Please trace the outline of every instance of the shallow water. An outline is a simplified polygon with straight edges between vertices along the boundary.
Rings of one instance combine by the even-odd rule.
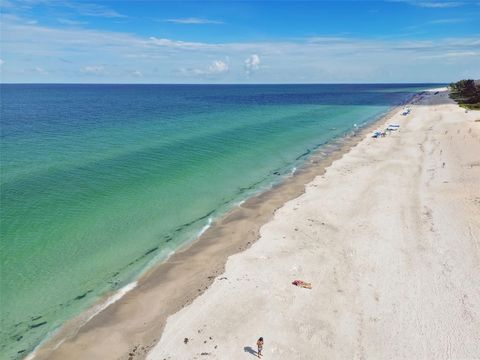
[[[22,358],[49,333],[69,318],[86,308],[106,292],[120,288],[137,276],[148,263],[161,259],[184,243],[193,239],[214,219],[242,200],[277,181],[301,163],[315,149],[352,131],[354,124],[360,125],[373,120],[418,90],[438,85],[98,85],[3,85],[1,89],[1,310],[1,358]]]

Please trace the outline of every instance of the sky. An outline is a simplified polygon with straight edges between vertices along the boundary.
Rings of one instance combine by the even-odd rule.
[[[480,78],[480,0],[301,1],[180,1],[0,0],[0,82],[41,83],[310,83],[449,82],[464,78]]]

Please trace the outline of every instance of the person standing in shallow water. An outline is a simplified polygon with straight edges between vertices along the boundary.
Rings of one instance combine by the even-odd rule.
[[[263,337],[260,337],[257,341],[257,346],[258,350],[257,354],[259,358],[263,355],[262,353],[264,341],[263,342]]]

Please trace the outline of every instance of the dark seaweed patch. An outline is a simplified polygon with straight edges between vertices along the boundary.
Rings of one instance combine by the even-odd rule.
[[[318,144],[314,146],[314,149],[317,149],[321,147],[322,146],[326,145],[328,142],[329,141],[325,141],[323,142]]]
[[[207,218],[211,216],[215,211],[216,210],[213,210],[211,211],[202,217],[199,218],[195,221],[194,222],[202,220]]]
[[[240,194],[248,190],[250,190],[256,188],[257,185],[259,185],[264,182],[267,178],[266,177],[262,179],[261,180],[256,182],[252,184],[247,187],[243,187],[239,188],[239,192]]]
[[[159,246],[155,247],[147,251],[144,255],[145,256],[150,254],[158,250],[159,247],[157,247]]]
[[[298,160],[304,157],[309,154],[310,154],[311,150],[310,152],[310,149],[307,149],[307,151],[296,158],[296,160]]]
[[[88,294],[88,292],[85,293],[80,295],[74,298],[74,300],[79,300],[85,298]]]
[[[91,289],[85,292],[85,293],[78,296],[73,299],[75,300],[80,300],[86,297],[89,293],[93,292],[93,290]]]
[[[211,211],[205,215],[189,222],[182,225],[181,226],[182,228],[193,224],[197,222],[205,219],[211,216],[215,211],[216,210],[213,210]]]
[[[215,211],[215,210],[210,211],[210,212],[203,216],[193,220],[187,223],[181,225],[174,230],[175,233],[177,233],[181,231],[186,227],[205,219],[211,216]]]
[[[43,317],[40,315],[38,316],[32,317],[31,320],[34,321],[38,320]]]
[[[47,324],[47,323],[45,320],[44,322],[36,323],[38,324],[33,324],[28,327],[31,329],[37,328],[39,327]]]

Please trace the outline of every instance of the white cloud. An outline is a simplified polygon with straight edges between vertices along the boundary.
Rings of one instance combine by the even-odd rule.
[[[402,0],[396,0],[396,2],[404,2],[414,6],[426,8],[450,8],[459,7],[465,5],[465,2],[453,1],[436,1],[434,0],[430,1]]]
[[[168,22],[182,24],[223,24],[223,21],[205,19],[203,18],[189,17],[191,18],[166,19],[162,21]]]
[[[216,43],[194,42],[176,40],[164,38],[158,38],[152,35],[145,43],[145,45],[150,46],[162,47],[178,49],[185,50],[191,50],[218,51],[220,52],[224,49],[229,48],[235,46],[244,46],[244,44],[236,43]]]
[[[149,44],[165,47],[169,47],[187,49],[188,49],[211,48],[212,46],[211,45],[206,43],[192,42],[179,41],[168,39],[162,38],[150,37],[149,40]]]
[[[97,17],[118,18],[123,18],[127,16],[119,13],[118,12],[103,5],[91,3],[62,1],[57,2],[53,1],[49,2],[49,6],[61,6],[72,9],[79,14],[85,16]]]
[[[330,44],[335,43],[348,42],[350,38],[343,37],[331,36],[323,36],[325,37],[315,36],[317,37],[312,37],[308,38],[308,42],[310,43],[321,44]]]
[[[45,75],[49,73],[43,68],[39,66],[36,66],[31,70],[39,74]]]
[[[476,57],[480,57],[480,52],[468,51],[460,51],[458,52],[447,52],[439,54],[425,55],[420,58],[426,59],[445,58],[450,58],[469,57],[473,56]]]
[[[142,72],[138,70],[135,70],[131,72],[131,76],[132,75],[136,77],[143,77],[143,73]]]
[[[429,8],[449,8],[458,7],[464,5],[464,3],[462,2],[448,2],[422,1],[423,2],[419,2],[415,5],[422,7]]]
[[[117,12],[117,11],[104,5],[75,0],[17,0],[13,1],[5,0],[0,1],[0,7],[26,10],[30,10],[37,6],[42,6],[50,10],[52,9],[59,10],[63,13],[73,13],[84,16],[114,18],[125,18],[126,16]]]
[[[81,72],[87,74],[100,75],[105,73],[105,69],[104,66],[100,65],[94,65],[90,66],[86,66],[81,69]]]
[[[5,65],[5,61],[2,59],[0,59],[0,65],[1,67],[4,63]]]
[[[423,22],[417,25],[413,25],[402,28],[405,30],[417,30],[432,26],[433,25],[444,25],[461,23],[469,21],[467,20],[469,19],[461,18],[447,18],[443,19],[439,19]]]
[[[57,21],[62,24],[67,25],[73,26],[87,24],[87,22],[85,21],[72,20],[70,19],[58,18]]]
[[[449,19],[440,19],[428,21],[429,24],[448,24],[461,23],[466,21],[465,19],[457,18],[451,18]]]
[[[258,70],[260,66],[260,59],[259,55],[255,54],[250,55],[246,60],[245,58],[244,64],[247,75],[249,75]]]
[[[229,67],[228,63],[222,60],[215,60],[209,65],[207,69],[189,68],[181,68],[180,71],[182,74],[187,75],[208,76],[225,74],[229,71]]]
[[[464,76],[464,72],[469,72],[473,78],[480,77],[477,57],[470,55],[480,53],[480,39],[476,37],[439,38],[434,40],[413,40],[393,38],[371,39],[362,39],[351,37],[322,37],[259,42],[231,42],[213,43],[184,41],[159,37],[144,37],[127,33],[76,28],[57,28],[28,24],[21,18],[3,14],[1,19],[2,33],[2,57],[8,59],[8,67],[2,66],[2,81],[14,82],[42,81],[41,73],[32,72],[32,58],[36,58],[36,65],[46,69],[56,69],[49,74],[49,81],[66,82],[85,82],[89,73],[88,81],[130,82],[145,81],[156,83],[195,82],[226,82],[230,83],[251,82],[287,83],[292,82],[401,82],[450,81]],[[134,70],[148,75],[142,78],[133,74]],[[246,71],[256,71],[255,77],[245,76]],[[449,62],[438,60],[443,56],[447,57]],[[268,59],[268,67],[264,66],[264,59]]]
[[[226,72],[228,72],[229,68],[228,64],[225,62],[221,60],[216,60],[209,66],[208,71],[208,73],[213,74],[218,74]]]

